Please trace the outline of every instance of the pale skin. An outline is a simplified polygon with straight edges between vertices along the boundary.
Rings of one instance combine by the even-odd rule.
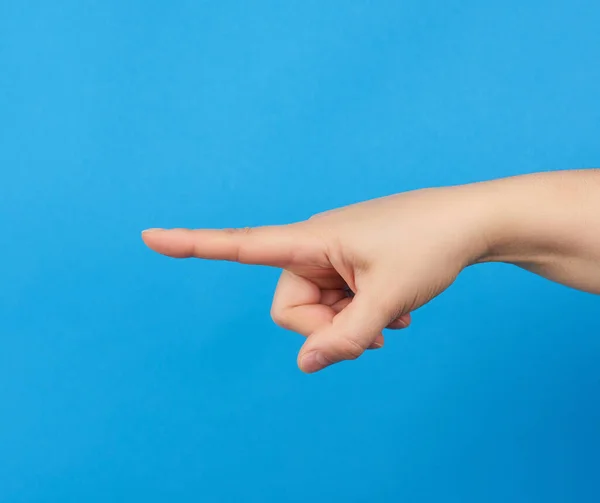
[[[397,194],[321,213],[307,220],[286,225],[224,230],[151,229],[143,233],[144,242],[155,251],[171,257],[222,260],[277,267],[283,270],[274,295],[271,314],[277,325],[308,337],[298,354],[298,366],[310,374],[338,362],[357,358],[366,350],[384,346],[383,328],[403,329],[411,323],[411,313],[447,289],[466,267],[484,262],[502,262],[516,265],[553,281],[594,294],[600,294],[600,169],[588,169],[535,174],[459,186],[427,189]]]

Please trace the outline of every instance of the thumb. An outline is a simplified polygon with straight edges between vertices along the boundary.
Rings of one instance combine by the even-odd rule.
[[[298,356],[298,364],[301,370],[308,373],[313,373],[339,361],[356,359],[374,342],[388,324],[399,316],[393,298],[387,298],[381,295],[381,289],[371,288],[364,292],[359,291],[348,306],[335,316],[330,324],[309,336]]]

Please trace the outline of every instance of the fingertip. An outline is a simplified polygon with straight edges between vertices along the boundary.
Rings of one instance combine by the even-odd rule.
[[[149,228],[151,229],[146,229],[141,232],[141,236],[142,240],[146,245],[147,246],[152,249],[153,237],[154,236],[158,235],[162,229],[154,228]]]
[[[147,239],[151,237],[153,235],[155,235],[159,233],[165,229],[159,228],[150,228],[142,231],[141,234],[142,240],[147,243]]]
[[[384,347],[385,340],[383,336],[383,335],[380,334],[367,349],[372,350],[374,350],[379,349]]]
[[[386,328],[394,330],[398,330],[405,329],[409,327],[411,323],[411,316],[412,315],[408,314],[400,317],[391,322]]]
[[[142,238],[145,244],[152,250],[162,255],[174,258],[187,258],[193,256],[194,246],[193,242],[190,238],[190,232],[186,229],[179,229],[175,228],[171,229],[156,228],[152,229],[148,229],[142,232]]]

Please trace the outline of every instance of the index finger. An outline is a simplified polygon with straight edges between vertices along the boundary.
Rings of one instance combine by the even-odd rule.
[[[240,263],[284,267],[291,262],[303,239],[301,235],[293,225],[282,225],[240,229],[201,229],[197,230],[183,229],[150,229],[142,233],[142,237],[146,245],[153,250],[164,255],[176,258],[188,258],[192,257],[204,259],[232,261]]]

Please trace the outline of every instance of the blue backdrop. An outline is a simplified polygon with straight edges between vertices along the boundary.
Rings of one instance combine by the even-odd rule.
[[[0,0],[0,502],[397,502],[600,501],[600,299],[553,284],[507,265],[480,266],[467,271],[447,293],[416,313],[410,330],[389,335],[386,349],[308,377],[294,363],[302,338],[273,326],[268,310],[279,271],[231,264],[173,260],[154,255],[143,246],[138,233],[145,227],[216,227],[284,223],[351,202],[425,186],[461,183],[520,173],[600,165],[600,3],[596,0],[494,1],[388,0],[59,1]]]

